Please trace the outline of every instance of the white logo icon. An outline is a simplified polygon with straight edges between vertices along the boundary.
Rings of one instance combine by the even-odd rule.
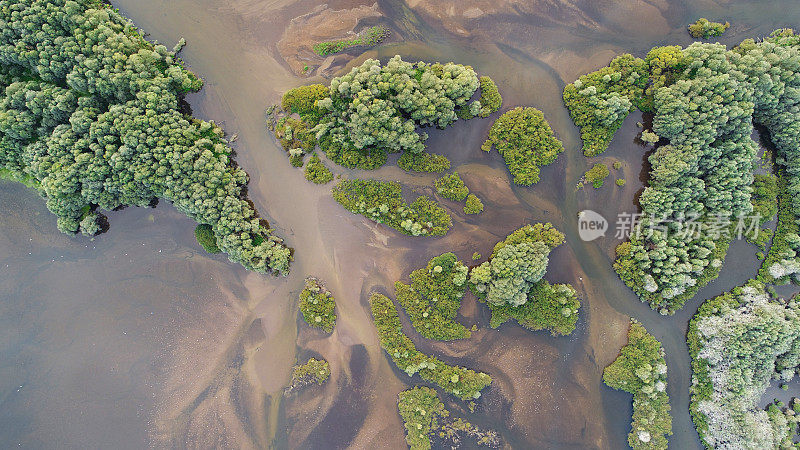
[[[580,238],[584,241],[592,241],[604,235],[608,228],[608,222],[603,216],[596,212],[591,210],[584,210],[578,213],[578,231]]]

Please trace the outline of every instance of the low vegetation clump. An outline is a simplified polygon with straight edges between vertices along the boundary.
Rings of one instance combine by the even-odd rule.
[[[305,167],[304,172],[306,179],[316,184],[325,184],[333,180],[334,176],[330,169],[325,165],[315,153],[311,157]]]
[[[543,278],[549,261],[548,256],[551,250],[564,242],[564,235],[547,223],[538,223],[533,225],[528,225],[514,232],[495,246],[489,260],[472,269],[469,280],[471,289],[479,298],[487,303],[492,311],[491,327],[496,327],[512,318],[525,327],[533,330],[548,329],[554,335],[568,335],[574,330],[580,304],[577,299],[575,290],[569,285],[551,285]]]
[[[217,245],[217,241],[211,226],[207,224],[201,224],[196,227],[194,232],[197,241],[203,248],[207,252],[213,254],[220,253],[221,251]]]
[[[460,178],[457,172],[451,173],[453,174],[443,176],[435,180],[435,186],[438,194],[443,197],[455,201],[462,201],[469,195],[469,189]]]
[[[449,169],[451,165],[450,161],[445,156],[437,154],[429,153],[414,154],[409,152],[404,152],[398,160],[398,166],[402,169],[409,172],[425,172],[442,173]]]
[[[487,139],[482,146],[482,150],[489,152],[494,146],[504,159],[512,175],[515,184],[529,186],[539,181],[540,167],[554,162],[558,154],[563,151],[563,145],[555,136],[550,126],[544,118],[542,112],[534,108],[525,108],[517,107],[505,113],[497,119],[491,128]]]
[[[471,400],[479,398],[481,394],[481,390],[491,383],[491,377],[487,374],[475,371],[458,366],[451,366],[434,357],[422,353],[418,351],[411,340],[403,332],[396,308],[390,299],[383,295],[374,292],[370,300],[372,313],[378,333],[381,346],[392,359],[396,366],[410,376],[419,373],[422,379],[436,384],[446,391],[463,400]]]
[[[753,214],[757,214],[760,218],[762,223],[771,220],[778,213],[778,190],[777,177],[772,174],[755,174],[753,182],[751,186],[752,190],[751,202],[753,206]]]
[[[369,219],[378,223],[382,223],[403,233],[414,236],[438,236],[446,234],[452,225],[452,220],[446,210],[426,196],[419,197],[409,205],[403,201],[400,183],[374,180],[360,180],[343,180],[336,185],[333,190],[333,198],[348,210],[356,214],[361,214]]]
[[[322,329],[328,333],[332,332],[335,326],[336,319],[335,308],[335,301],[333,296],[323,285],[320,280],[313,277],[308,277],[305,281],[305,285],[299,296],[299,307],[305,321],[311,326]]]
[[[640,323],[632,319],[628,333],[628,342],[621,350],[619,355],[613,363],[604,369],[603,376],[604,383],[613,388],[633,394],[633,409],[632,428],[628,436],[628,443],[633,450],[658,449],[666,450],[668,446],[668,436],[672,435],[672,421],[670,410],[669,398],[666,392],[667,382],[667,367],[661,343],[648,333]]]
[[[627,180],[619,178],[615,180],[616,185],[621,187],[625,185]]]
[[[469,194],[466,199],[465,205],[463,210],[465,214],[478,214],[483,211],[484,207],[483,203],[477,196],[473,194]]]
[[[96,0],[63,3],[46,0],[32,0],[24,2],[4,2],[0,10],[0,52],[3,56],[0,66],[0,170],[5,176],[36,187],[46,201],[47,208],[57,216],[57,226],[61,232],[95,234],[106,219],[100,212],[128,206],[150,206],[159,198],[171,202],[176,209],[200,223],[210,225],[219,249],[248,269],[264,273],[287,274],[292,253],[257,214],[246,196],[247,174],[235,165],[231,149],[222,130],[212,122],[200,121],[183,112],[181,104],[186,93],[200,91],[203,81],[187,69],[177,54],[185,40],[172,49],[147,41],[135,26],[106,3]]]
[[[399,281],[395,283],[396,298],[407,313],[416,331],[426,338],[440,340],[451,340],[469,338],[471,334],[468,329],[454,320],[456,316],[466,289],[468,268],[452,253],[446,253],[430,259],[426,267],[413,271],[410,276],[411,284],[407,285]]]
[[[284,395],[288,396],[299,390],[304,388],[312,384],[316,384],[321,385],[330,377],[330,370],[328,362],[324,359],[318,360],[314,358],[310,358],[306,364],[294,366],[290,385],[284,391]]]
[[[460,436],[464,435],[474,438],[479,445],[495,448],[500,448],[500,436],[494,431],[483,431],[477,427],[459,418],[451,418],[450,413],[437,395],[435,390],[427,387],[416,387],[398,393],[398,408],[406,429],[406,441],[411,450],[428,450],[432,448],[431,439],[437,437],[443,440],[450,440],[455,447],[460,443]]]
[[[354,47],[372,47],[378,44],[388,37],[390,33],[389,29],[383,26],[372,26],[360,32],[352,39],[345,39],[318,43],[313,45],[314,52],[321,56],[326,56],[338,53]]]
[[[730,27],[730,23],[726,21],[725,23],[713,22],[705,18],[700,18],[694,23],[690,24],[687,26],[689,34],[693,37],[696,38],[708,39],[712,37],[716,37],[720,36]]]
[[[771,297],[760,282],[750,281],[745,285],[705,302],[690,322],[687,336],[692,362],[692,378],[690,412],[699,435],[706,448],[790,448],[798,424],[795,412],[773,404],[766,410],[758,406],[772,379],[787,381],[795,377],[800,363],[800,307],[794,299],[787,301]]]
[[[610,171],[606,165],[602,163],[596,164],[584,174],[584,178],[587,182],[591,183],[594,188],[599,188],[603,186],[605,179],[610,175]]]

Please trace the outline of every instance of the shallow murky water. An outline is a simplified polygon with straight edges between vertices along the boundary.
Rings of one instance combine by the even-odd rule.
[[[290,277],[275,279],[249,273],[220,256],[206,256],[194,242],[192,222],[164,203],[155,209],[130,209],[110,214],[111,231],[93,240],[60,234],[40,198],[19,185],[0,183],[0,399],[0,446],[110,448],[209,446],[334,448],[403,448],[403,428],[396,410],[396,393],[421,381],[397,371],[379,348],[366,301],[372,289],[383,291],[436,254],[452,250],[466,262],[475,250],[487,256],[495,242],[526,222],[549,221],[567,234],[567,243],[552,253],[548,280],[575,284],[584,300],[576,332],[563,339],[526,331],[510,323],[495,331],[488,328],[488,311],[468,295],[461,310],[463,323],[480,327],[470,340],[448,344],[425,341],[408,329],[420,349],[448,361],[490,373],[495,380],[473,413],[447,398],[451,411],[483,426],[494,428],[515,448],[624,448],[630,421],[631,396],[602,386],[601,374],[624,342],[628,316],[635,316],[666,346],[675,433],[670,448],[700,447],[688,414],[689,359],[684,340],[687,322],[702,300],[739,284],[756,273],[755,247],[735,242],[721,275],[674,317],[662,317],[639,302],[612,272],[613,235],[587,244],[577,237],[576,212],[590,207],[608,217],[633,210],[644,150],[633,141],[641,115],[632,113],[603,157],[588,160],[579,152],[580,138],[560,100],[563,84],[629,50],[640,57],[653,45],[690,43],[683,25],[699,16],[728,19],[734,25],[721,40],[728,45],[800,22],[800,12],[793,1],[764,2],[646,2],[650,16],[630,18],[643,3],[612,2],[586,9],[596,28],[505,17],[485,17],[480,23],[483,38],[456,38],[393,2],[380,2],[396,26],[414,39],[374,49],[353,62],[369,57],[457,61],[495,78],[504,98],[504,108],[527,104],[541,109],[567,148],[555,164],[542,169],[542,181],[531,189],[514,186],[499,154],[478,149],[492,121],[474,120],[430,133],[429,150],[446,154],[469,186],[487,205],[482,215],[466,218],[456,203],[444,201],[453,211],[455,226],[447,236],[438,239],[410,238],[344,211],[330,198],[329,187],[311,185],[294,169],[263,127],[263,109],[288,88],[310,81],[296,79],[279,60],[274,46],[289,19],[312,8],[312,1],[268,0],[125,0],[113,2],[151,36],[169,46],[183,36],[189,41],[182,58],[207,81],[203,91],[188,98],[196,115],[219,122],[236,140],[239,163],[251,174],[250,197],[297,253]],[[336,296],[339,319],[330,337],[300,324],[295,303],[304,277],[310,274],[322,278]],[[331,363],[331,380],[285,401],[280,396],[295,361],[319,354]],[[611,176],[627,179],[627,186],[575,189],[575,183],[591,163],[622,159],[624,165]],[[399,180],[412,191],[431,194],[433,176],[408,174],[388,165],[367,176]],[[362,172],[334,169],[353,177]]]

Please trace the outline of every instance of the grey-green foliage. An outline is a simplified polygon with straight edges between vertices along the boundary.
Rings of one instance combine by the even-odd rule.
[[[768,129],[772,141],[778,149],[777,163],[785,168],[788,177],[787,190],[791,203],[790,207],[795,223],[800,223],[800,121],[798,117],[800,111],[800,37],[789,29],[776,30],[769,38],[757,43],[750,39],[746,40],[732,51],[732,57],[756,92],[755,99],[754,120]],[[774,279],[786,279],[797,276],[800,271],[800,262],[797,257],[800,252],[800,237],[794,232],[784,238],[787,244],[775,249],[777,253],[773,259],[779,261],[768,268]]]
[[[487,292],[486,301],[495,305],[509,304],[513,306],[518,306],[528,302],[528,292],[535,283],[542,279],[546,271],[550,249],[544,242],[525,242],[507,245],[503,247],[488,261],[473,269],[470,276],[470,282],[474,284],[479,292]]]
[[[376,59],[369,59],[344,76],[332,79],[330,86],[330,98],[318,100],[318,106],[327,112],[316,129],[318,138],[328,134],[335,144],[342,147],[341,152],[355,151],[401,152],[422,153],[425,148],[426,133],[417,131],[417,126],[433,125],[443,129],[457,119],[455,110],[466,103],[479,87],[478,77],[470,67],[452,63],[442,64],[411,63],[402,61],[399,55],[392,58],[383,67]]]
[[[749,214],[752,209],[750,201],[753,163],[757,147],[751,138],[755,102],[760,100],[745,72],[737,54],[718,44],[695,43],[678,53],[670,83],[655,90],[653,132],[670,143],[659,147],[649,158],[652,166],[649,184],[639,198],[644,216],[640,229],[644,231],[618,250],[617,272],[652,307],[671,314],[701,286],[717,275],[730,236],[726,235],[728,227],[722,225],[722,236],[718,235],[719,224]],[[704,224],[700,235],[681,235],[689,232],[687,217],[696,217],[695,222]]]
[[[774,408],[767,412],[758,406],[773,378],[788,380],[795,376],[800,360],[800,307],[795,300],[786,301],[772,298],[766,293],[762,284],[750,281],[747,285],[710,300],[703,304],[691,322],[688,337],[693,366],[691,410],[695,424],[704,443],[709,448],[790,448],[794,421],[794,414]]]
[[[65,232],[96,233],[98,210],[110,210],[124,206],[149,206],[158,197],[172,202],[176,208],[199,222],[211,224],[221,248],[235,261],[255,271],[287,273],[292,254],[259,218],[243,194],[248,175],[231,162],[231,151],[220,128],[212,123],[196,120],[181,113],[179,104],[184,93],[201,89],[202,81],[184,67],[175,54],[162,45],[147,42],[131,23],[101,1],[29,0],[16,1],[0,0],[0,168],[19,179],[34,179],[49,208],[58,217],[58,228]]]

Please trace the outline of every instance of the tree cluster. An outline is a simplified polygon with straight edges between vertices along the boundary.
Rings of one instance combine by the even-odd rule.
[[[464,183],[459,176],[457,172],[451,174],[442,176],[436,179],[434,184],[438,194],[443,197],[455,201],[462,201],[467,197],[470,192],[468,187]]]
[[[411,63],[403,61],[399,55],[392,58],[383,67],[378,60],[369,59],[344,76],[332,79],[330,86],[330,97],[317,101],[317,105],[326,112],[319,124],[314,127],[317,138],[327,136],[331,139],[319,142],[330,159],[348,167],[364,167],[365,158],[374,158],[373,154],[383,155],[394,152],[408,152],[416,154],[424,152],[427,133],[417,131],[418,126],[435,126],[442,129],[454,122],[457,118],[455,110],[468,102],[479,86],[478,75],[469,67],[452,63],[442,64]],[[385,160],[384,156],[377,159]]]
[[[348,210],[356,214],[360,214],[378,223],[382,223],[403,233],[414,236],[438,236],[446,234],[452,225],[452,219],[445,209],[426,196],[420,196],[409,205],[405,203],[402,197],[402,189],[399,183],[375,180],[342,180],[332,190],[334,199]]]
[[[772,379],[789,380],[795,376],[800,366],[800,308],[795,299],[787,301],[774,298],[767,294],[762,283],[752,280],[745,285],[705,302],[691,320],[687,336],[692,362],[692,378],[690,411],[696,428],[706,448],[790,448],[797,428],[797,419],[793,410],[785,411],[773,405],[766,411],[760,408],[759,404]]]
[[[614,135],[634,106],[642,108],[645,89],[648,83],[649,66],[646,62],[629,54],[624,54],[612,60],[609,66],[582,76],[574,82],[565,86],[563,97],[564,102],[569,111],[574,123],[581,128],[581,136],[583,143],[583,151],[586,156],[595,156],[605,151]]]
[[[443,197],[455,201],[466,201],[463,210],[465,214],[477,214],[483,211],[484,207],[480,199],[474,194],[470,193],[469,189],[460,178],[457,172],[437,178],[434,183],[436,189],[438,194]]]
[[[335,302],[333,295],[327,290],[319,279],[312,277],[306,278],[304,287],[299,296],[299,308],[306,323],[313,327],[319,328],[328,333],[332,332],[335,326],[336,321]]]
[[[633,394],[633,407],[632,428],[628,436],[628,443],[633,450],[668,449],[668,436],[672,435],[672,420],[670,412],[669,398],[666,392],[667,382],[667,368],[664,351],[660,342],[650,335],[640,323],[632,319],[628,333],[628,343],[622,347],[619,355],[612,364],[605,368],[603,374],[603,382],[612,388],[625,391]]]
[[[528,107],[524,108],[518,107],[505,113],[497,119],[491,128],[487,139],[482,146],[482,150],[489,152],[494,146],[504,159],[513,177],[514,184],[528,186],[539,182],[540,167],[554,162],[558,154],[563,151],[563,145],[555,136],[540,110]]]
[[[422,379],[436,384],[446,391],[463,400],[472,400],[480,397],[482,389],[488,386],[491,382],[491,378],[487,373],[478,372],[458,366],[451,366],[434,357],[422,353],[417,350],[410,338],[405,335],[395,306],[389,298],[375,292],[370,299],[372,315],[377,329],[381,346],[392,359],[396,366],[410,376],[419,373]]]
[[[482,75],[479,79],[481,94],[479,100],[470,104],[464,105],[456,110],[458,117],[462,119],[467,120],[477,116],[486,118],[502,106],[502,98],[496,85],[490,77]]]
[[[450,164],[443,156],[423,157],[427,135],[418,128],[433,126],[442,129],[453,123],[457,118],[486,117],[500,107],[502,99],[493,81],[488,77],[479,78],[471,67],[452,63],[443,64],[411,63],[403,61],[398,54],[382,66],[378,60],[368,59],[345,75],[332,80],[329,87],[314,85],[293,89],[285,94],[282,103],[282,111],[291,116],[282,118],[274,129],[282,145],[296,161],[302,158],[302,152],[311,152],[317,144],[331,161],[349,168],[374,169],[386,163],[389,153],[404,152],[400,164],[408,170],[442,172],[441,166]],[[481,98],[469,102],[480,86]]]
[[[543,277],[547,268],[549,251],[564,242],[564,235],[547,223],[538,223],[533,225],[528,225],[514,232],[496,245],[488,261],[472,269],[470,273],[470,288],[481,300],[486,301],[492,311],[491,326],[496,327],[512,318],[516,319],[521,325],[531,330],[548,329],[554,335],[566,335],[574,330],[580,305],[574,289],[568,285],[550,285]]]
[[[425,338],[439,340],[451,340],[469,338],[471,334],[467,328],[455,321],[463,297],[466,290],[468,268],[452,253],[445,253],[431,259],[426,267],[413,271],[410,276],[411,284],[407,285],[399,281],[395,283],[395,296],[408,315],[414,328]]]
[[[183,94],[201,89],[202,81],[185,68],[173,50],[144,40],[134,25],[99,0],[28,0],[24,1],[0,1],[0,137],[0,168],[8,175],[35,185],[56,217],[59,230],[95,234],[103,218],[98,211],[123,207],[152,205],[160,197],[173,203],[177,209],[200,223],[210,225],[220,249],[246,268],[261,272],[288,273],[291,252],[257,214],[245,194],[248,175],[234,164],[222,130],[213,123],[196,120],[180,111]]]

